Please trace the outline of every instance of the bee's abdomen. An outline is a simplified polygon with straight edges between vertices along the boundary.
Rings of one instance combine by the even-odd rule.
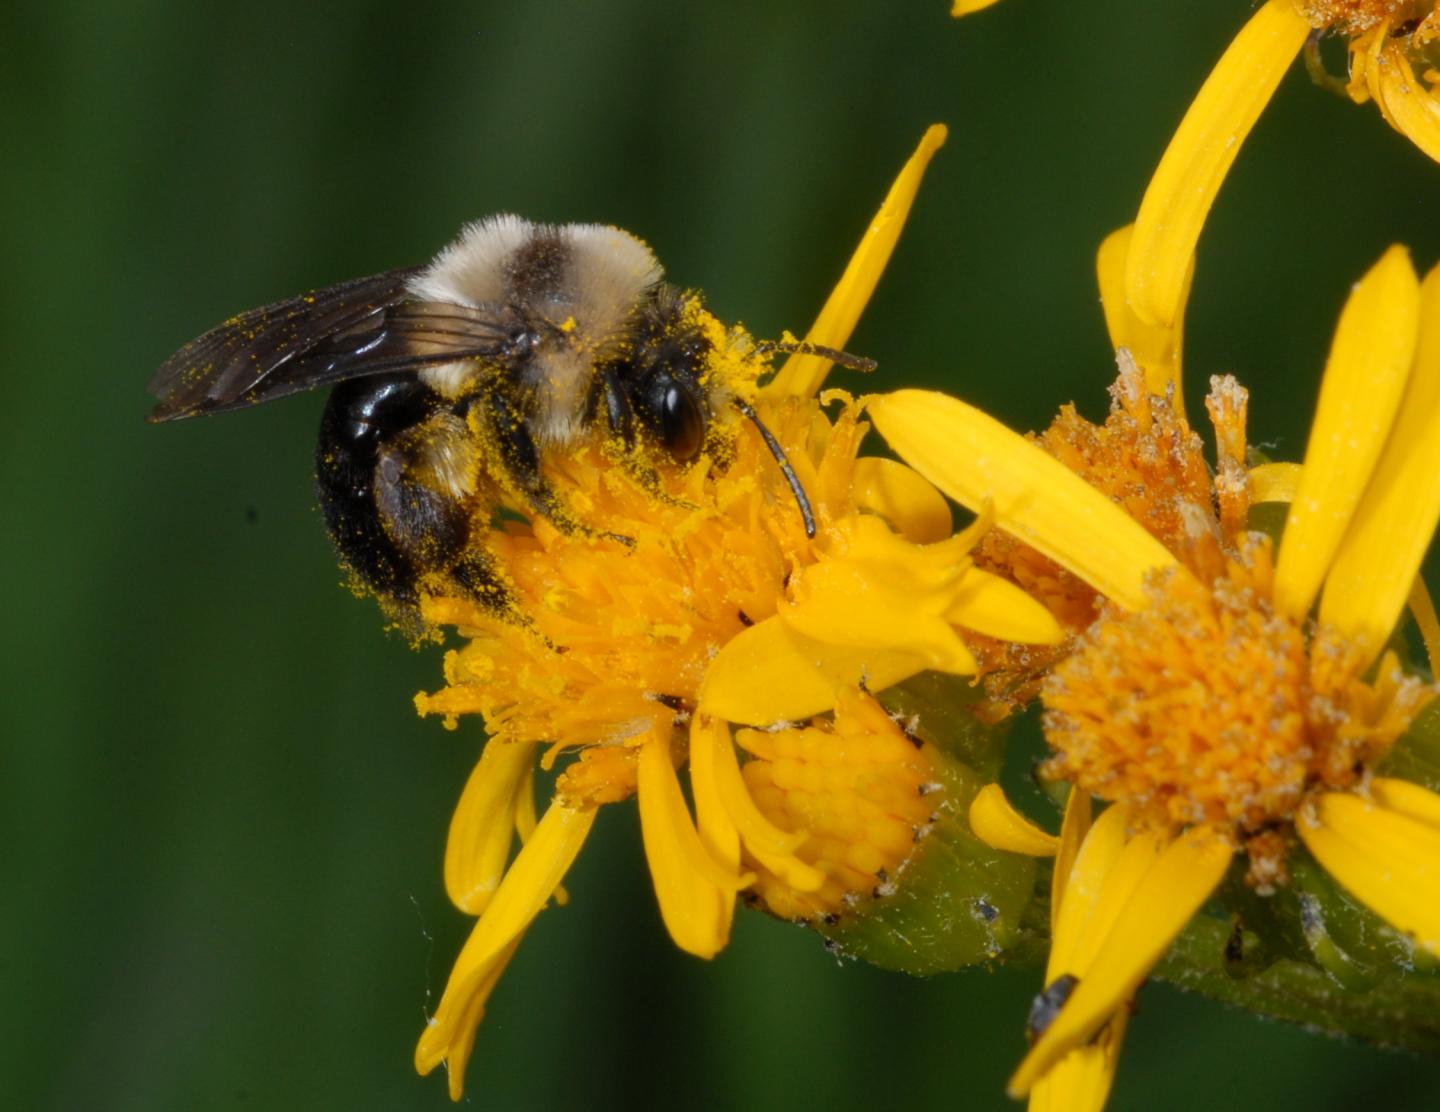
[[[392,513],[401,500],[388,485],[382,497],[376,483],[394,484],[394,461],[382,471],[381,463],[392,440],[427,419],[442,404],[436,394],[410,374],[357,379],[337,386],[331,393],[323,415],[317,451],[316,473],[318,497],[329,533],[344,563],[374,592],[403,604],[415,603],[418,568],[414,554],[403,550],[382,516],[382,504]]]

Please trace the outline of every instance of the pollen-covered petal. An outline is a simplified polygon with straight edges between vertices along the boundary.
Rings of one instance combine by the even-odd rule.
[[[978,568],[971,568],[966,573],[945,613],[948,622],[1002,641],[1041,645],[1057,645],[1065,639],[1065,632],[1049,609],[1014,583]]]
[[[1117,350],[1127,349],[1143,372],[1146,386],[1150,393],[1163,398],[1172,384],[1175,388],[1175,404],[1183,411],[1183,399],[1181,395],[1184,304],[1187,299],[1193,272],[1193,257],[1182,288],[1179,307],[1173,324],[1151,324],[1139,317],[1129,305],[1125,285],[1125,272],[1134,224],[1118,229],[1105,238],[1097,254],[1096,268],[1102,306],[1112,346]]]
[[[902,536],[915,544],[929,544],[947,539],[953,530],[953,516],[949,505],[935,487],[911,469],[895,461],[876,457],[863,457],[855,461],[852,492],[857,508],[880,515]]]
[[[870,398],[866,406],[877,428],[906,462],[950,497],[978,513],[991,506],[996,524],[1068,569],[1123,607],[1136,610],[1144,604],[1142,584],[1147,571],[1176,564],[1175,557],[1131,517],[1055,458],[983,412],[947,395],[923,390],[904,390]]]
[[[1410,374],[1416,347],[1421,298],[1419,282],[1404,246],[1392,246],[1353,289],[1341,313],[1327,363],[1306,450],[1300,482],[1288,516],[1276,570],[1275,601],[1279,612],[1297,620],[1307,614],[1330,568],[1383,450]]]
[[[1399,930],[1406,932],[1427,951],[1440,955],[1440,796],[1404,782],[1380,780],[1372,787],[1373,801],[1347,793],[1326,793],[1315,803],[1313,816],[1303,814],[1295,825],[1298,833],[1315,858],[1345,889]]]
[[[710,958],[727,944],[734,890],[740,886],[738,875],[727,875],[723,866],[708,854],[691,820],[670,754],[669,740],[651,733],[641,744],[638,765],[638,799],[643,843],[663,921],[676,946],[701,958]]]
[[[1290,503],[1294,501],[1302,470],[1301,464],[1287,462],[1273,462],[1253,467],[1248,473],[1250,488],[1250,499],[1253,504],[1276,502]]]
[[[1055,855],[1058,845],[1057,837],[1043,830],[1014,808],[999,785],[991,783],[985,786],[976,795],[969,809],[969,820],[972,831],[983,841],[994,848],[1030,856],[1046,857]]]
[[[524,932],[556,890],[580,850],[594,822],[596,808],[574,808],[555,802],[548,808],[530,840],[522,848],[458,956],[439,1005],[416,1046],[415,1067],[423,1076],[447,1059],[450,1067],[450,1090],[453,1100],[461,1095],[464,1067],[489,995]]]
[[[1195,98],[1167,148],[1146,191],[1138,213],[1126,271],[1129,305],[1142,320],[1166,326],[1178,321],[1198,239],[1207,214],[1243,142],[1311,31],[1293,0],[1267,0],[1229,45]]]
[[[1421,288],[1418,337],[1413,364],[1388,440],[1342,541],[1326,581],[1319,611],[1321,619],[1379,652],[1400,617],[1440,518],[1440,267],[1430,271]]]
[[[937,124],[928,128],[914,154],[903,167],[830,296],[806,337],[808,342],[833,348],[845,347],[886,266],[901,233],[931,158],[947,139],[947,128]],[[811,397],[819,390],[833,363],[819,355],[797,354],[791,357],[764,390],[765,395]]]
[[[1036,1042],[1008,1085],[1011,1096],[1022,1096],[1069,1051],[1085,1043],[1127,1001],[1162,954],[1220,882],[1234,853],[1228,841],[1208,826],[1188,829],[1157,856],[1123,903],[1114,909],[1112,922],[1103,943],[1057,1016]],[[1110,911],[1103,906],[1097,908],[1097,917]]]
[[[504,875],[517,824],[518,788],[533,767],[535,744],[489,740],[466,784],[451,821],[445,850],[444,877],[447,894],[457,908],[475,916],[483,912]]]
[[[838,692],[862,685],[879,691],[927,669],[926,659],[914,653],[825,643],[806,636],[789,627],[776,616],[763,621],[733,637],[710,663],[699,693],[699,712],[745,725],[767,726],[777,722],[802,720],[833,708]]]
[[[1091,1043],[1076,1048],[1063,1057],[1045,1074],[1031,1091],[1028,1107],[1029,1112],[1100,1112],[1104,1107],[1113,1083],[1130,1010],[1121,1007]]]
[[[1390,40],[1369,61],[1365,71],[1368,88],[1387,121],[1432,159],[1440,161],[1440,101],[1436,97],[1434,87],[1416,75],[1400,41]]]

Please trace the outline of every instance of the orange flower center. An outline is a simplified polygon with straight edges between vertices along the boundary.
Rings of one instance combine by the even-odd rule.
[[[1263,890],[1284,882],[1285,839],[1275,832],[1290,821],[1310,790],[1354,788],[1418,712],[1430,693],[1419,681],[1404,677],[1393,654],[1383,659],[1369,682],[1359,672],[1360,657],[1329,630],[1308,632],[1272,607],[1274,569],[1269,538],[1248,533],[1212,582],[1182,567],[1156,573],[1147,586],[1149,605],[1139,612],[1110,612],[1083,637],[1074,656],[1058,665],[1043,687],[1045,732],[1055,754],[1045,765],[1046,774],[1070,780],[1099,798],[1127,804],[1141,825],[1161,831],[1204,822],[1229,830],[1251,853],[1251,882]]]

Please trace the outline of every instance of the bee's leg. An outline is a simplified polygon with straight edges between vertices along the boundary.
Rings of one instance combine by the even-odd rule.
[[[594,531],[575,518],[544,477],[539,449],[524,419],[510,398],[502,390],[493,390],[486,395],[489,421],[501,463],[512,486],[534,512],[546,518],[561,531],[569,534],[592,535]],[[626,544],[634,544],[630,539],[617,534],[601,533],[606,536]]]
[[[512,614],[519,616],[510,588],[490,552],[472,545],[458,559],[451,571],[451,577],[461,589],[475,598],[487,608],[501,615]]]

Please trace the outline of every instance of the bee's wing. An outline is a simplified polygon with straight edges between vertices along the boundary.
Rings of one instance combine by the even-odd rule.
[[[357,377],[407,370],[469,357],[494,357],[504,350],[507,338],[494,310],[415,300],[407,284],[420,268],[408,268],[350,281],[243,313],[185,345],[161,366],[147,387],[158,401],[148,420],[156,422],[251,406],[287,395]]]

